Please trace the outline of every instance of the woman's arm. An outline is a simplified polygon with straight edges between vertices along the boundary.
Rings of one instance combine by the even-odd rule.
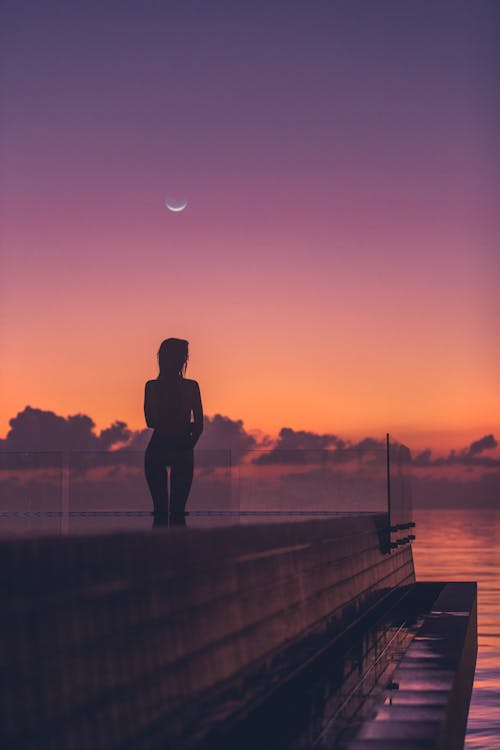
[[[158,410],[157,407],[155,390],[153,381],[148,381],[145,386],[144,409],[145,418],[147,426],[154,429],[157,425],[157,414]]]
[[[193,380],[192,407],[194,421],[191,428],[191,433],[193,441],[193,445],[195,445],[199,439],[203,431],[204,421],[203,414],[203,410],[199,386],[197,382]]]

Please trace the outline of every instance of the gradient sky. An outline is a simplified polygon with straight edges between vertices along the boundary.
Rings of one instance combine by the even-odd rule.
[[[1,11],[1,121],[0,437],[8,431],[8,420],[27,404],[65,414],[85,411],[101,428],[117,418],[142,428],[143,381],[156,375],[155,353],[161,340],[171,335],[190,339],[190,375],[200,381],[206,413],[224,413],[273,434],[285,425],[352,436],[390,432],[416,446],[452,447],[500,429],[499,156],[500,5],[494,0],[438,2],[333,1],[199,2],[61,2],[6,0]],[[181,215],[166,211],[164,199],[184,195],[190,203]]]

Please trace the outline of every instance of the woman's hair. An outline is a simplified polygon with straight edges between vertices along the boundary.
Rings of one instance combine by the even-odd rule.
[[[162,378],[183,377],[188,363],[188,341],[175,338],[168,338],[162,342],[158,351],[159,377]]]

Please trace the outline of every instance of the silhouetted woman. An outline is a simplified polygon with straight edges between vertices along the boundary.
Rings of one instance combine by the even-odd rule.
[[[184,378],[188,360],[188,341],[169,337],[161,343],[158,353],[159,377],[146,383],[144,409],[146,422],[154,431],[145,453],[145,473],[153,501],[154,513],[153,526],[169,525],[185,525],[185,508],[193,478],[193,449],[203,430],[203,410],[198,382]],[[168,486],[167,467],[170,467],[170,514],[168,510]]]

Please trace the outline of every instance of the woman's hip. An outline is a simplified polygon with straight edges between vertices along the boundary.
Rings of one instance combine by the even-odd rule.
[[[190,436],[165,436],[158,433],[154,432],[146,449],[145,458],[147,462],[156,460],[168,464],[182,462],[188,462],[193,460],[193,446]]]

